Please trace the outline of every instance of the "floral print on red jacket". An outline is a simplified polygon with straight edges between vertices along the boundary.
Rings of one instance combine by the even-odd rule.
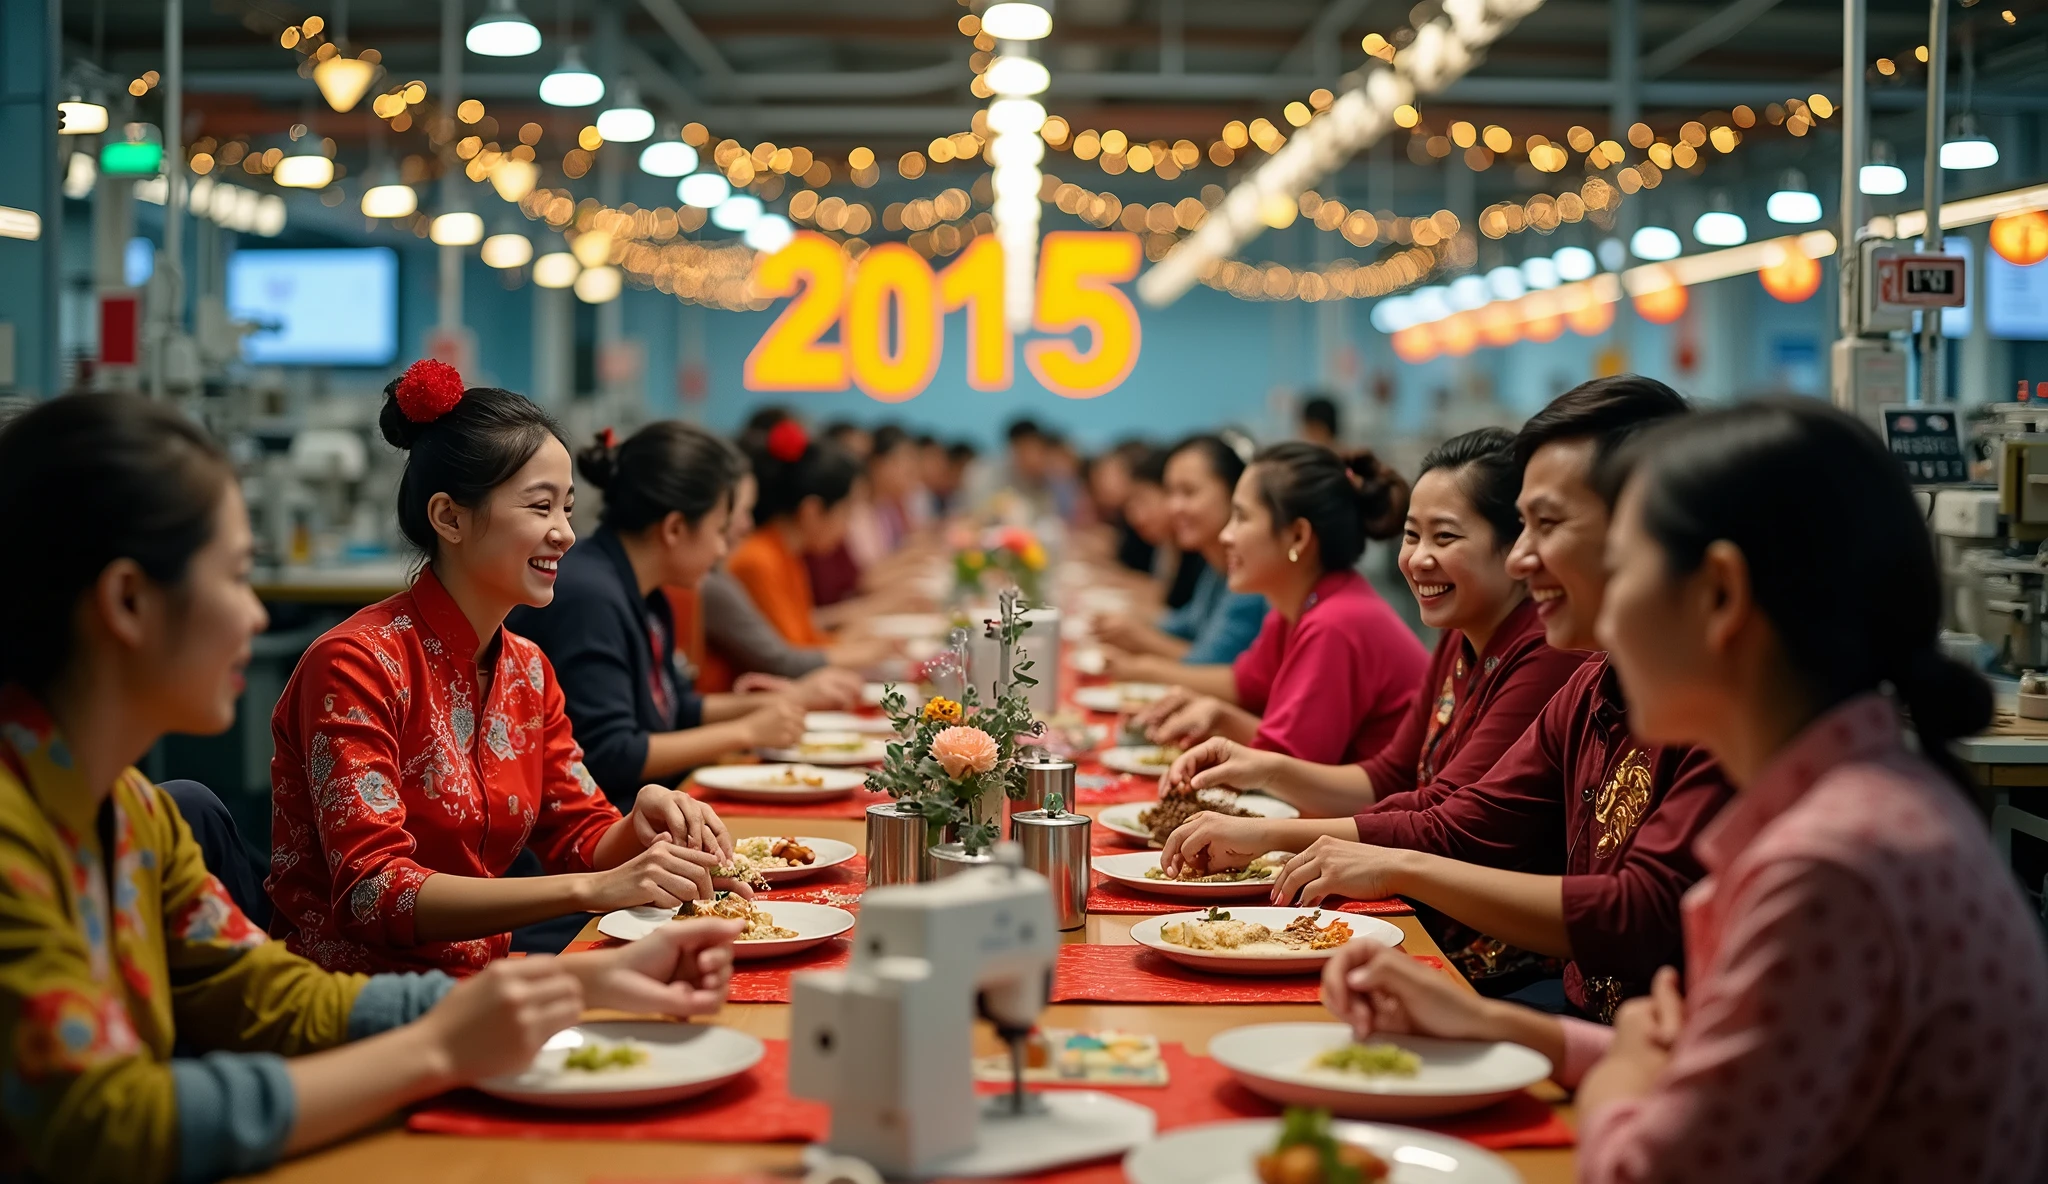
[[[550,874],[590,870],[595,846],[620,815],[584,768],[552,669],[534,643],[502,629],[487,699],[479,711],[475,630],[429,568],[408,590],[361,611],[317,640],[300,661],[274,713],[272,861],[266,887],[277,906],[273,928],[293,949],[328,969],[367,972],[438,970],[465,975],[510,952],[510,934],[456,942],[422,941],[415,932],[415,908],[420,885],[434,873],[497,878],[530,846]]]

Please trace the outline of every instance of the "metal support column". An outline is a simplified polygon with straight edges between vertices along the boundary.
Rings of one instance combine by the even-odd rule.
[[[1923,239],[1927,253],[1940,253],[1943,249],[1943,233],[1939,218],[1944,199],[1940,152],[1945,136],[1945,95],[1947,76],[1947,0],[1930,0],[1926,113],[1926,144],[1924,160],[1924,206],[1927,216]],[[1919,391],[1922,404],[1944,401],[1945,363],[1940,313],[1923,311],[1919,342]]]
[[[1632,153],[1638,151],[1629,142],[1629,130],[1640,118],[1640,74],[1641,42],[1638,0],[1610,0],[1610,78],[1611,86],[1609,136]],[[1635,316],[1630,302],[1625,295],[1617,302],[1613,324],[1613,337],[1626,369],[1641,369],[1632,351]],[[1641,223],[1641,193],[1623,200],[1613,229],[1625,248],[1630,243],[1635,229]]]
[[[1843,88],[1841,100],[1842,172],[1839,198],[1841,222],[1838,254],[1838,327],[1841,338],[1858,335],[1862,277],[1857,242],[1865,221],[1864,204],[1860,187],[1860,172],[1868,153],[1869,123],[1865,67],[1867,34],[1866,0],[1843,0]]]
[[[456,110],[462,100],[462,73],[464,46],[463,0],[443,0],[440,52],[441,94],[436,96],[441,111],[451,121],[457,119]],[[438,327],[445,334],[455,334],[463,325],[463,247],[441,246],[439,250]],[[449,165],[442,181],[442,213],[464,209],[464,178],[459,168]]]
[[[0,170],[0,204],[33,212],[41,219],[40,235],[32,239],[0,237],[0,304],[0,392],[40,396],[57,393],[62,384],[59,354],[60,246],[62,235],[61,160],[55,114],[58,91],[60,48],[60,0],[10,0],[0,4],[0,125],[0,146],[7,150],[7,167]]]
[[[604,78],[611,96],[619,96],[624,81],[623,56],[623,16],[617,4],[600,2],[593,13],[594,55],[597,70]],[[615,209],[623,202],[624,166],[633,146],[606,144],[597,154],[598,198],[606,207]],[[623,340],[623,294],[598,306],[596,310],[596,340],[600,353]]]

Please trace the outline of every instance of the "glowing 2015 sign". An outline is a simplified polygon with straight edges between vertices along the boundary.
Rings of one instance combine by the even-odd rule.
[[[745,359],[744,386],[754,391],[835,391],[854,386],[875,399],[892,403],[915,397],[929,385],[941,364],[944,314],[966,310],[967,384],[975,390],[1006,390],[1013,381],[1014,339],[1005,315],[1002,245],[992,236],[979,237],[950,264],[936,273],[924,258],[904,244],[879,244],[852,263],[832,240],[808,231],[755,265],[755,291],[768,298],[793,298]],[[1067,398],[1093,398],[1114,389],[1128,376],[1138,357],[1142,332],[1137,310],[1117,285],[1134,280],[1143,254],[1135,234],[1056,231],[1043,236],[1032,329],[1053,338],[1025,342],[1024,363],[1041,385]],[[1069,335],[1086,329],[1090,343],[1084,353]],[[824,339],[837,324],[838,341]]]

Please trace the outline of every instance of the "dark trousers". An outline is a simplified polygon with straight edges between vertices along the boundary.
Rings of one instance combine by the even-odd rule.
[[[196,840],[207,868],[219,879],[236,905],[258,928],[268,930],[273,906],[263,887],[266,869],[242,840],[233,817],[218,796],[205,785],[188,779],[161,782],[161,787],[172,800]]]

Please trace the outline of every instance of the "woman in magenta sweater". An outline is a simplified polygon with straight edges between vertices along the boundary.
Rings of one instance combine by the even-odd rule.
[[[1263,449],[1238,481],[1223,539],[1230,590],[1264,595],[1272,608],[1252,645],[1229,668],[1215,667],[1202,691],[1177,689],[1139,718],[1155,743],[1190,744],[1215,736],[1320,763],[1363,760],[1390,741],[1417,694],[1429,656],[1409,628],[1354,570],[1368,539],[1393,538],[1402,528],[1409,492],[1406,480],[1365,452],[1348,462],[1320,445],[1288,443]]]

